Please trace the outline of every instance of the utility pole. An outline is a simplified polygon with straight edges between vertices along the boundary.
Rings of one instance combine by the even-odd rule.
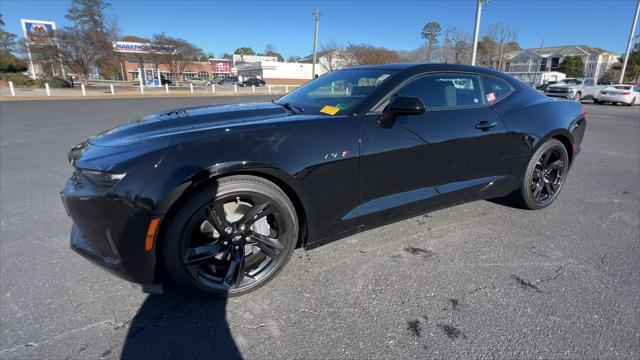
[[[541,58],[542,60],[541,53],[544,41],[542,38],[540,48],[538,54],[538,63],[537,63],[534,75],[533,84],[534,89],[535,87],[537,75],[541,64]],[[541,82],[542,84],[542,81]]]
[[[479,35],[480,23],[482,8],[483,2],[487,1],[489,0],[477,0],[477,4],[475,22],[472,51],[471,60],[471,66],[475,66],[476,62],[477,48],[478,39]]]
[[[623,83],[627,64],[634,36],[638,18],[640,11],[640,0],[638,0],[635,14],[631,29],[629,36],[626,50],[619,80],[619,83]]]
[[[317,8],[314,14],[314,22],[315,20],[314,29],[313,51],[312,61],[313,59],[312,68],[312,80],[315,79],[316,72],[315,69],[317,57],[317,42],[318,32],[319,14],[320,14],[318,9]]]

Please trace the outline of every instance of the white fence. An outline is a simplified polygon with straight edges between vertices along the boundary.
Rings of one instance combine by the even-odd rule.
[[[182,96],[186,95],[203,96],[210,95],[214,96],[245,95],[280,95],[288,93],[300,85],[275,85],[253,86],[223,85],[214,84],[210,85],[202,84],[198,85],[188,83],[183,86],[178,87],[169,85],[145,87],[137,84],[135,85],[120,83],[106,83],[91,84],[87,86],[81,84],[73,88],[51,88],[47,82],[44,89],[38,88],[31,88],[17,87],[9,80],[7,92],[4,88],[0,92],[0,96],[5,97],[77,97],[142,96]]]

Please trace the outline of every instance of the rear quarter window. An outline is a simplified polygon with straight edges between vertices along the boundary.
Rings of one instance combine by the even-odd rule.
[[[491,104],[501,100],[506,97],[514,91],[513,87],[503,80],[496,77],[483,75],[482,79],[486,101],[487,104]]]

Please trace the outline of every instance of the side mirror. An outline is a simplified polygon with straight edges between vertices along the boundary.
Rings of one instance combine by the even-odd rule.
[[[420,98],[414,97],[399,96],[392,99],[388,106],[385,109],[382,115],[379,119],[379,124],[384,127],[392,127],[397,116],[402,115],[418,115],[424,113],[425,109],[424,105]]]

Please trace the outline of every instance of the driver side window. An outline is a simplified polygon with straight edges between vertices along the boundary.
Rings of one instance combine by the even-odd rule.
[[[426,109],[443,109],[467,107],[479,106],[484,104],[480,88],[480,84],[477,76],[466,74],[433,74],[423,76],[413,80],[394,94],[394,96],[407,96],[420,98],[424,104]]]

